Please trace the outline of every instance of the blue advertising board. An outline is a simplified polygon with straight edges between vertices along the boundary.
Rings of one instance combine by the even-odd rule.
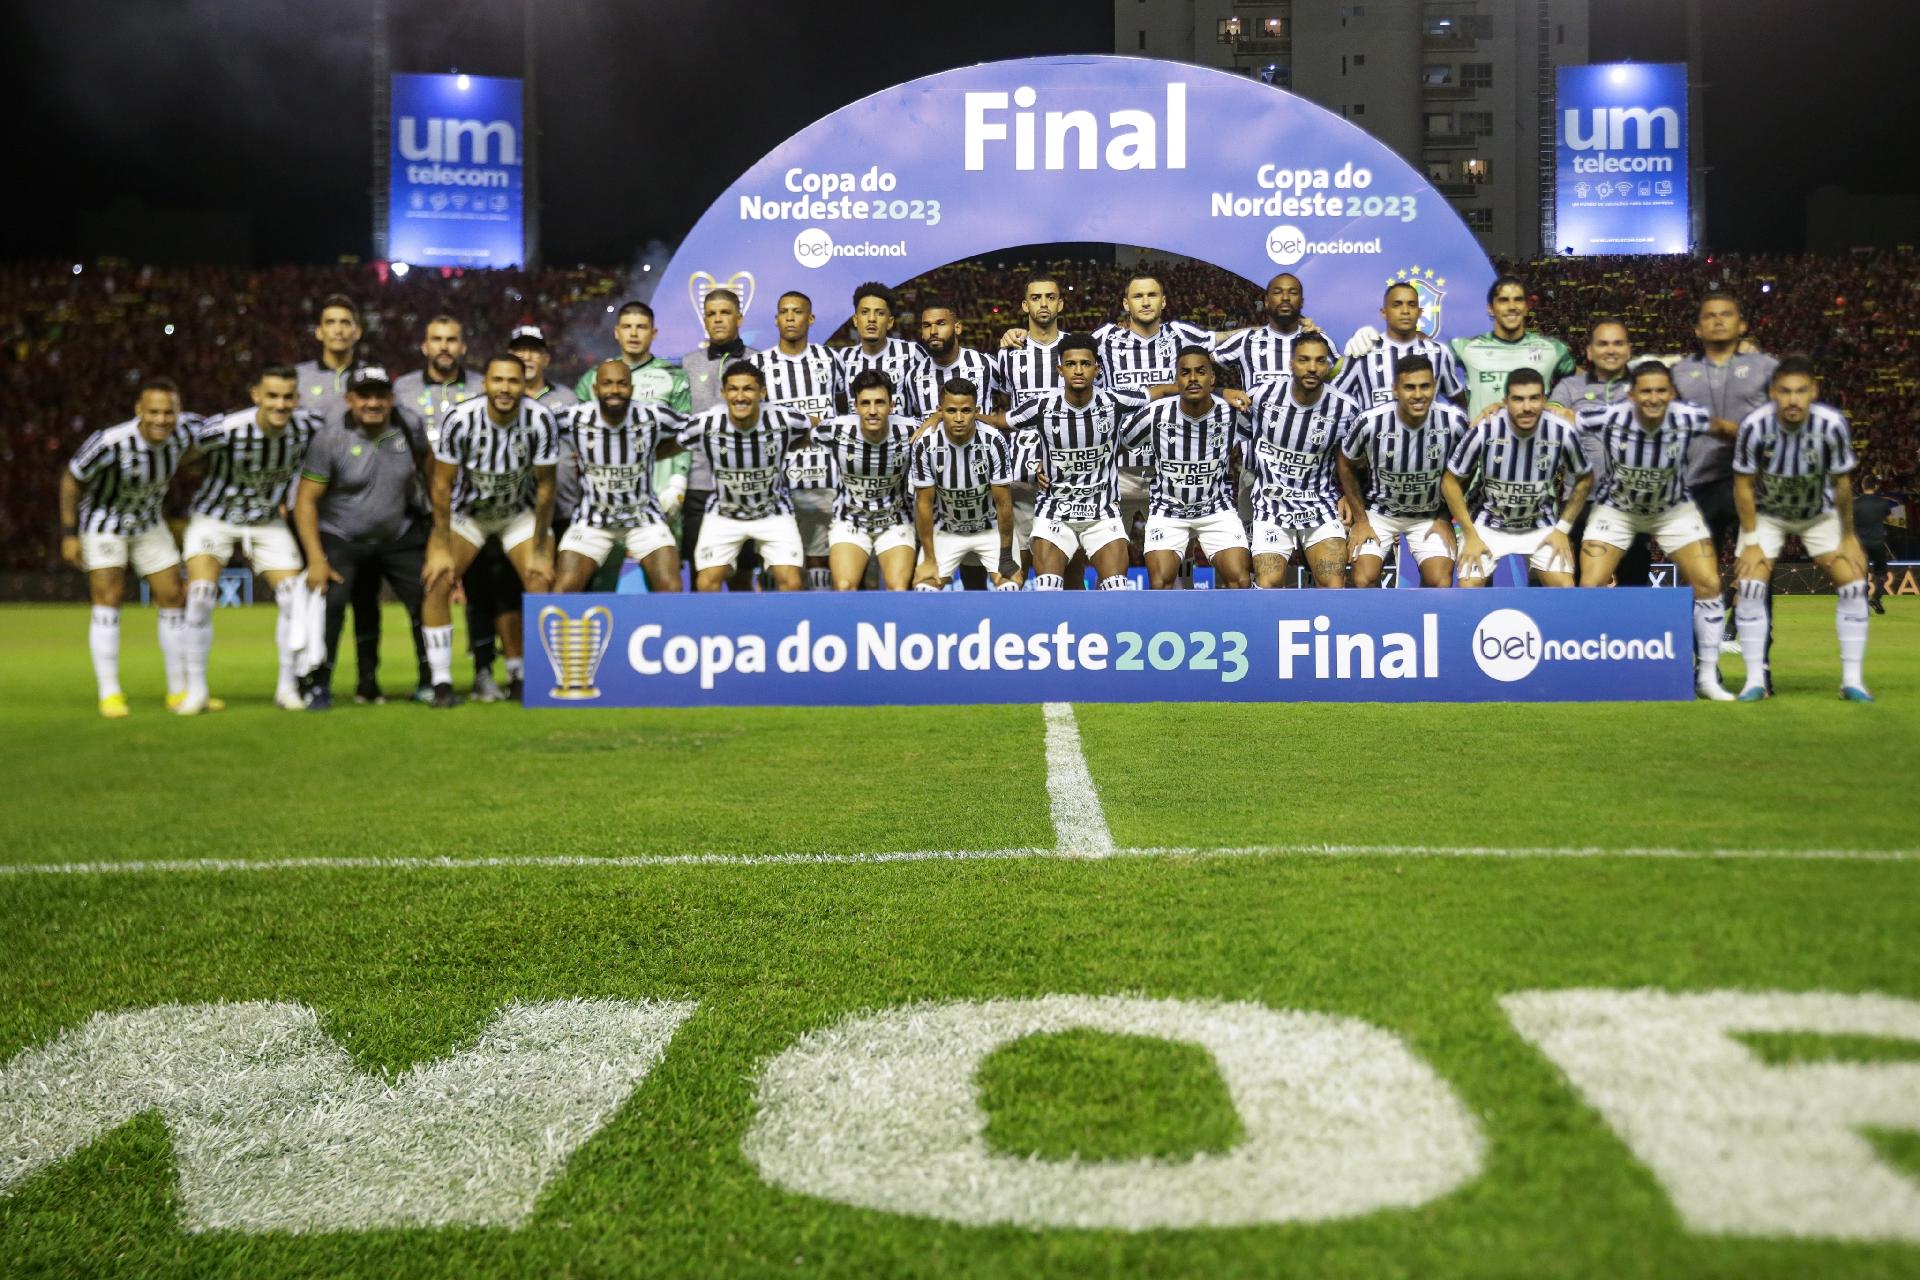
[[[1556,247],[1580,256],[1607,254],[1684,254],[1691,250],[1687,132],[1687,80],[1685,64],[1618,63],[1559,67],[1557,80]]]
[[[704,594],[528,596],[525,601],[527,706],[888,705],[1036,702],[1241,701],[1595,701],[1692,699],[1691,597],[1671,590],[1418,589],[1417,590]]]
[[[388,254],[392,260],[415,265],[475,267],[516,267],[524,262],[522,88],[519,79],[447,74],[397,74],[392,77]]]
[[[709,289],[729,287],[745,304],[744,338],[758,348],[772,344],[774,302],[783,291],[800,290],[813,298],[819,341],[852,313],[851,289],[870,279],[894,285],[956,260],[1037,243],[1107,241],[1196,257],[1236,272],[1258,287],[1282,270],[1302,278],[1309,316],[1340,340],[1361,324],[1380,326],[1380,298],[1388,283],[1404,281],[1422,291],[1427,332],[1454,337],[1485,328],[1483,297],[1494,271],[1471,231],[1422,175],[1365,130],[1304,99],[1240,75],[1184,63],[1116,56],[1069,56],[995,62],[939,73],[868,96],[808,126],[757,162],[719,197],[680,243],[653,299],[660,352],[683,353],[704,340],[700,310]],[[1171,315],[1199,300],[1170,297]]]

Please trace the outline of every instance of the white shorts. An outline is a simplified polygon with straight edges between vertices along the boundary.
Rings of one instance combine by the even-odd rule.
[[[489,537],[498,537],[503,551],[509,552],[533,538],[535,533],[535,517],[532,510],[524,510],[514,514],[483,520],[464,514],[453,514],[450,519],[450,532],[476,548],[483,548]]]
[[[637,562],[664,548],[675,547],[677,540],[668,525],[662,521],[648,521],[637,526],[604,528],[575,523],[570,525],[560,541],[558,551],[579,554],[597,563],[603,562],[615,546],[622,547],[626,557]]]
[[[1548,545],[1546,539],[1554,531],[1549,527],[1533,530],[1514,532],[1485,529],[1480,531],[1481,539],[1488,549],[1488,555],[1476,564],[1463,563],[1460,568],[1460,578],[1491,578],[1498,564],[1510,555],[1526,556],[1530,567],[1536,571],[1572,574],[1575,568]]]
[[[1146,524],[1145,553],[1171,552],[1184,556],[1190,542],[1197,537],[1205,555],[1210,559],[1224,550],[1249,548],[1247,532],[1236,511],[1222,510],[1200,518],[1188,520],[1159,515],[1150,515]]]
[[[130,562],[136,575],[143,578],[177,567],[181,561],[180,552],[165,521],[157,522],[132,535],[105,533],[82,533],[80,537],[83,566],[89,571],[112,568],[125,568]]]
[[[999,571],[1001,544],[996,530],[975,534],[954,534],[936,530],[934,537],[934,556],[939,578],[950,579],[959,567],[967,563],[976,563],[994,574]]]
[[[702,520],[694,553],[695,570],[735,565],[743,545],[751,540],[765,565],[799,568],[804,564],[803,543],[793,514],[771,515],[752,520],[740,520],[708,513]]]
[[[903,522],[887,527],[875,535],[848,522],[834,521],[831,525],[828,541],[830,546],[851,545],[871,557],[903,547],[911,549],[917,547],[917,539],[913,526]]]
[[[1417,565],[1435,559],[1451,560],[1455,553],[1449,539],[1434,530],[1434,525],[1440,517],[1394,516],[1369,510],[1366,517],[1376,536],[1352,548],[1351,559],[1356,560],[1366,555],[1385,560],[1387,551],[1404,535],[1407,539]]]
[[[1045,540],[1070,558],[1076,550],[1083,549],[1090,556],[1114,541],[1126,541],[1127,535],[1121,520],[1116,517],[1082,521],[1060,521],[1047,517],[1035,516],[1032,522],[1031,538]]]
[[[1014,550],[1017,557],[1028,553],[1035,514],[1036,489],[1031,482],[1015,481],[1009,488],[1013,511]]]
[[[1347,534],[1345,526],[1336,519],[1310,528],[1278,525],[1267,521],[1256,521],[1253,527],[1252,547],[1254,554],[1290,556],[1297,550],[1303,553],[1314,545],[1330,539],[1344,539]]]
[[[1762,513],[1757,515],[1755,538],[1769,562],[1779,557],[1788,535],[1797,535],[1811,558],[1837,553],[1842,546],[1843,534],[1836,510],[1829,510],[1818,516],[1802,520],[1783,519]]]
[[[830,530],[834,523],[832,519],[833,491],[828,489],[806,489],[793,491],[791,495],[797,527],[800,533],[804,555],[809,558],[825,558],[831,544]]]
[[[237,547],[246,553],[250,566],[255,572],[296,571],[304,567],[304,561],[292,532],[282,521],[274,520],[253,526],[241,525],[196,513],[190,520],[184,535],[184,554],[187,559],[210,555],[224,568]]]
[[[1649,534],[1668,552],[1710,538],[1710,533],[1695,504],[1689,500],[1683,501],[1656,515],[1635,515],[1604,505],[1598,505],[1591,511],[1582,540],[1603,543],[1624,550],[1628,549],[1638,534]]]

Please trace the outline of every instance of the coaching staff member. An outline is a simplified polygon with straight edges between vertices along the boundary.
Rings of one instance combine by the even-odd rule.
[[[308,446],[295,507],[295,523],[306,557],[308,587],[326,593],[327,660],[310,678],[308,710],[331,709],[331,680],[343,618],[358,581],[384,578],[406,607],[415,627],[419,627],[425,550],[430,525],[422,485],[422,468],[429,448],[420,422],[395,405],[392,383],[384,367],[358,366],[348,379],[346,413],[329,418]]]

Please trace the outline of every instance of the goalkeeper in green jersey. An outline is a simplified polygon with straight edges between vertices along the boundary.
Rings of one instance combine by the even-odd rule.
[[[1451,347],[1463,373],[1469,396],[1467,412],[1470,421],[1477,421],[1501,407],[1510,373],[1525,368],[1537,372],[1549,388],[1577,368],[1571,349],[1563,342],[1527,328],[1531,308],[1527,285],[1515,276],[1498,276],[1489,290],[1487,308],[1494,326],[1489,333],[1452,340]]]

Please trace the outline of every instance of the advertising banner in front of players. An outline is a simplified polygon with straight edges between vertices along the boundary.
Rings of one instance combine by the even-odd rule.
[[[447,74],[397,74],[392,77],[388,254],[393,261],[417,265],[495,268],[517,266],[524,262],[522,85],[519,79]]]
[[[528,596],[525,601],[528,706],[872,705],[1180,701],[1680,701],[1694,697],[1689,594],[1651,589],[1423,589],[1386,591],[1037,592],[712,594]]]
[[[1687,80],[1685,64],[1618,63],[1559,67],[1557,73],[1556,244],[1575,255],[1635,254],[1685,254],[1691,249],[1687,131]]]
[[[1422,292],[1425,331],[1450,338],[1485,328],[1483,297],[1494,270],[1471,231],[1426,178],[1364,129],[1301,97],[1229,72],[1178,62],[1117,56],[1065,56],[996,62],[939,73],[869,96],[809,125],[752,166],[705,212],[674,253],[653,300],[661,352],[683,353],[704,340],[700,311],[707,291],[724,286],[741,298],[748,344],[771,345],[776,299],[790,289],[811,296],[819,340],[851,316],[853,287],[873,279],[892,286],[950,262],[1033,244],[1102,240],[1201,258],[1247,278],[1249,300],[1273,275],[1286,270],[1303,280],[1309,316],[1340,341],[1362,324],[1380,327],[1380,297],[1389,282],[1405,281]],[[1168,314],[1193,316],[1202,300],[1173,295]],[[1119,297],[1096,300],[1117,314]]]

